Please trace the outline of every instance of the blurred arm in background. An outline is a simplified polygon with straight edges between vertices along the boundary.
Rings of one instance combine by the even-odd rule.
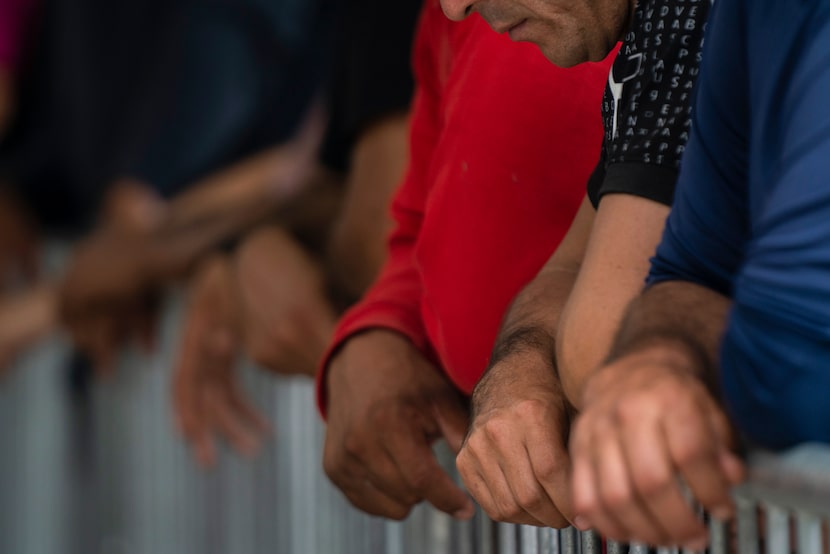
[[[297,138],[288,144],[242,162],[206,180],[168,203],[147,201],[153,194],[139,185],[123,185],[110,197],[109,214],[98,230],[80,244],[74,254],[61,287],[61,315],[77,346],[88,354],[99,368],[111,368],[115,355],[128,338],[145,333],[155,301],[167,285],[186,276],[200,258],[216,247],[278,214],[281,208],[289,211],[291,199],[310,174],[320,132],[319,115],[313,115]]]
[[[251,407],[239,404],[233,377],[238,354],[242,352],[264,369],[288,375],[313,375],[340,311],[360,297],[383,263],[386,236],[392,224],[387,210],[394,187],[400,182],[407,159],[408,109],[413,86],[409,61],[410,46],[420,2],[411,0],[386,15],[382,26],[371,25],[384,12],[374,11],[375,0],[350,3],[343,22],[345,31],[339,49],[341,60],[337,67],[330,102],[332,116],[321,156],[325,166],[347,174],[332,202],[336,215],[324,199],[308,198],[301,221],[277,221],[250,234],[226,260],[235,267],[235,279],[224,284],[238,302],[234,315],[224,320],[211,319],[212,308],[198,299],[196,291],[191,291],[185,334],[176,369],[174,403],[180,426],[201,464],[210,465],[215,459],[213,435],[221,436],[246,454],[261,441],[263,428],[248,416]],[[231,333],[233,355],[218,357],[222,368],[216,372],[216,358],[209,340],[186,340],[193,333],[208,337],[230,327],[232,320],[236,326]],[[237,423],[230,426],[219,421],[217,413]],[[333,214],[324,219],[320,213]]]
[[[338,205],[339,213],[326,222],[317,221],[318,231],[331,238],[325,253],[312,241],[298,241],[290,230],[299,226],[271,224],[252,233],[241,242],[234,255],[220,255],[236,275],[222,282],[217,279],[206,281],[201,273],[217,271],[211,267],[200,268],[192,279],[183,339],[176,368],[174,403],[182,433],[193,444],[197,461],[208,466],[216,459],[211,435],[216,432],[229,440],[240,452],[251,453],[265,429],[249,416],[253,408],[241,401],[234,375],[238,354],[242,352],[262,368],[280,374],[313,376],[333,329],[343,299],[351,298],[362,291],[343,287],[341,283],[358,286],[377,272],[383,262],[383,247],[390,222],[385,208],[405,166],[407,117],[394,114],[367,129],[356,144],[346,187]],[[233,310],[223,311],[215,300],[223,294],[235,302]],[[223,337],[218,343],[210,337]],[[320,218],[308,217],[307,223]]]

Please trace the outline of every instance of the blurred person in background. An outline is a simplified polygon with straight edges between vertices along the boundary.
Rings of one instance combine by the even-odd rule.
[[[56,325],[59,310],[77,345],[102,369],[111,368],[117,350],[138,333],[150,337],[154,305],[163,285],[186,273],[205,250],[261,220],[308,181],[322,129],[322,119],[311,107],[326,73],[334,3],[250,0],[244,2],[202,1],[111,3],[95,1],[44,0],[37,8],[15,85],[17,102],[0,155],[0,189],[19,220],[33,252],[43,232],[73,238],[85,235],[60,286],[40,280],[38,302],[24,303],[17,287],[13,305],[19,313],[38,314],[26,334],[20,325],[2,325],[20,319],[0,313],[0,351],[10,357],[34,337]],[[34,256],[20,256],[21,247],[4,245],[2,255],[31,279]]]
[[[249,454],[257,448],[268,425],[249,403],[236,380],[236,363],[241,352],[264,369],[283,374],[313,376],[341,310],[356,300],[373,280],[382,263],[391,220],[387,211],[392,192],[400,181],[405,166],[409,103],[414,85],[409,64],[412,39],[421,1],[398,2],[394,7],[380,6],[378,0],[353,0],[344,11],[337,50],[339,54],[330,95],[330,117],[320,161],[328,169],[344,177],[341,194],[328,205],[337,211],[323,210],[327,218],[305,218],[303,226],[276,220],[243,237],[232,251],[216,251],[201,261],[189,282],[189,297],[174,380],[174,405],[179,428],[192,445],[198,462],[208,466],[216,459],[215,435],[225,438],[240,451]]]
[[[533,46],[516,44],[492,31],[478,15],[457,24],[446,19],[437,1],[425,1],[413,58],[417,83],[410,134],[408,171],[391,204],[395,223],[384,268],[363,299],[340,320],[318,376],[320,407],[328,417],[323,464],[328,475],[354,505],[370,513],[401,520],[422,500],[460,519],[473,516],[473,503],[438,464],[430,445],[443,438],[454,451],[459,449],[468,425],[467,396],[482,374],[501,319],[511,297],[532,278],[560,241],[575,215],[601,144],[600,103],[611,60],[567,70],[554,67]]]

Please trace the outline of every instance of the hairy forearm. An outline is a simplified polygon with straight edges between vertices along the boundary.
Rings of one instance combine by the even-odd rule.
[[[494,365],[506,357],[531,351],[543,353],[554,371],[556,354],[555,341],[560,315],[577,276],[577,270],[564,268],[546,268],[517,296],[505,317],[491,357],[490,365]]]
[[[560,313],[576,279],[577,269],[555,268],[546,268],[519,294],[506,315],[494,347],[488,369],[474,390],[472,401],[474,416],[491,406],[495,399],[512,389],[511,385],[539,387],[561,396],[563,401],[567,404],[565,395],[561,388],[556,362],[556,348],[555,341]]]
[[[644,350],[651,346],[667,344],[681,348],[694,361],[698,376],[712,388],[716,388],[719,350],[731,301],[722,295],[700,285],[683,281],[667,281],[650,287],[630,305],[613,345],[609,359],[613,361],[626,355]]]
[[[594,217],[594,210],[587,198],[583,202],[568,232],[555,252],[538,274],[517,296],[507,312],[495,344],[488,370],[476,388],[474,395],[474,405],[477,399],[483,402],[507,380],[517,380],[519,370],[524,372],[525,382],[529,371],[536,371],[535,379],[542,379],[561,392],[556,356],[556,341],[562,311],[572,291],[583,260]]]

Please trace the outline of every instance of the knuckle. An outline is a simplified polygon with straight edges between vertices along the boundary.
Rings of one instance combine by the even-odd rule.
[[[486,423],[483,427],[483,433],[492,444],[498,445],[502,445],[510,439],[511,435],[511,430],[508,422],[500,418],[493,418]]]
[[[537,511],[544,506],[545,502],[542,492],[538,488],[530,487],[521,487],[516,494],[516,499],[520,507],[527,512],[533,512]]]
[[[614,415],[616,420],[625,425],[641,422],[646,414],[644,407],[647,405],[645,399],[637,397],[631,397],[619,401],[615,407]]]
[[[676,466],[685,467],[695,465],[707,457],[709,449],[703,444],[696,441],[687,441],[676,446],[674,455]]]
[[[647,498],[654,497],[660,495],[668,490],[673,483],[668,476],[650,471],[636,471],[633,476],[634,484],[641,495]]]
[[[361,437],[355,433],[350,433],[344,437],[342,445],[343,452],[348,455],[353,457],[360,458],[364,450],[364,443]]]
[[[523,420],[537,420],[542,417],[547,408],[544,404],[534,399],[528,399],[520,401],[514,408],[514,411],[517,416]]]
[[[468,476],[472,476],[475,472],[474,462],[473,461],[466,446],[459,452],[456,458],[456,467],[460,475],[464,478]]]
[[[541,481],[548,482],[556,478],[565,467],[565,465],[561,463],[561,460],[551,457],[546,456],[534,462],[534,470],[537,476]]]
[[[404,406],[398,406],[393,403],[387,402],[375,402],[372,406],[368,414],[368,427],[375,429],[380,429],[387,428],[391,421],[399,421],[398,412]]]

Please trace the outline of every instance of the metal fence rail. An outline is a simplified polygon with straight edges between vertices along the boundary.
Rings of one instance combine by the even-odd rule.
[[[159,353],[150,358],[130,353],[113,379],[96,383],[89,398],[74,397],[67,387],[65,371],[69,345],[53,339],[22,360],[0,387],[0,554],[570,554],[603,553],[601,540],[593,534],[497,524],[478,513],[472,522],[459,523],[425,506],[418,507],[405,523],[392,523],[355,512],[329,483],[321,471],[322,426],[314,408],[312,386],[307,381],[276,379],[248,368],[243,371],[249,392],[275,425],[276,436],[256,459],[248,461],[223,451],[215,471],[199,471],[172,429],[169,385],[180,307],[173,301],[166,317]],[[735,492],[741,509],[736,542],[725,525],[712,523],[713,554],[730,551],[735,544],[739,553],[821,553],[825,543],[823,522],[830,514],[830,454],[825,447],[809,447],[783,457],[759,456],[753,459],[751,480]],[[608,544],[607,553],[647,553],[646,547]],[[452,469],[452,457],[443,451],[440,458]],[[680,553],[678,549],[659,549],[658,554]],[[758,509],[767,516],[759,525]]]

